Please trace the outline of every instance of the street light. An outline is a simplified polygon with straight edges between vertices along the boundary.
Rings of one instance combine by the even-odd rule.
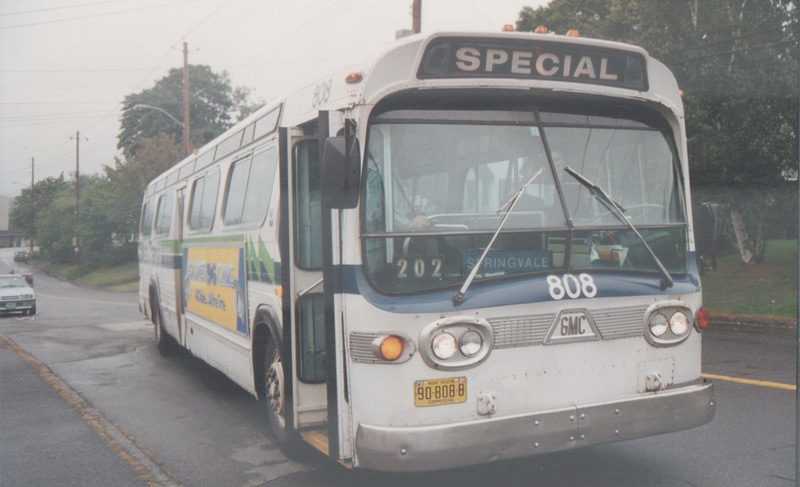
[[[184,127],[184,123],[173,116],[162,108],[157,107],[144,104],[138,104],[132,107],[134,110],[139,109],[150,109],[158,111],[162,113],[168,117],[173,121],[178,124],[182,127]]]
[[[183,122],[179,120],[163,109],[158,107],[153,106],[144,104],[137,104],[132,107],[134,110],[139,109],[151,109],[160,112],[165,115],[173,121],[178,124],[183,128],[183,135],[184,157],[189,155],[188,125],[187,127]]]

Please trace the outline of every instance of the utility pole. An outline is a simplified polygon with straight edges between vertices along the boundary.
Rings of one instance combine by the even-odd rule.
[[[32,209],[32,223],[35,235],[36,202],[35,200],[34,179],[34,159],[32,156],[31,161],[31,196],[30,194]],[[32,236],[29,240],[29,254],[32,258],[33,253],[34,241]]]
[[[419,34],[421,31],[422,0],[414,0],[412,8],[412,29],[415,34]]]
[[[79,229],[79,204],[80,190],[79,167],[79,144],[80,138],[79,131],[76,131],[76,161],[75,184],[75,235],[74,239],[75,265],[79,266],[79,252],[80,248]]]
[[[184,62],[183,67],[183,137],[184,157],[188,156],[190,152],[189,134],[190,132],[190,116],[189,93],[189,77],[188,54],[188,44],[184,40],[183,47]]]

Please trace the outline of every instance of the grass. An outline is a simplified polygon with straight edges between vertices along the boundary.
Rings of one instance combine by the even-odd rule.
[[[106,288],[121,291],[134,291],[138,289],[138,281],[139,277],[138,268],[138,262],[129,262],[119,266],[111,267],[90,268],[85,266],[77,266],[66,264],[60,264],[54,263],[46,266],[46,270],[50,273],[60,275],[84,285]]]
[[[798,262],[797,258],[798,254],[797,240],[772,240],[765,243],[765,263],[753,266],[748,266],[743,264],[738,254],[728,255],[718,258],[718,269],[706,272],[702,277],[704,306],[713,316],[762,318],[795,321],[798,313],[798,280],[797,276]]]

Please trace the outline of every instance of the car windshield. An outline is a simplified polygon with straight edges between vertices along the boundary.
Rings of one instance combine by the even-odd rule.
[[[548,109],[520,111],[449,111],[401,110],[387,111],[372,119],[366,146],[366,189],[363,219],[365,262],[372,283],[386,293],[421,291],[460,284],[471,272],[509,208],[508,201],[538,170],[542,173],[524,189],[476,275],[477,280],[530,273],[572,269],[606,269],[656,272],[651,256],[645,255],[640,239],[586,188],[564,171],[568,165],[597,184],[625,209],[625,216],[635,225],[670,272],[686,272],[686,228],[677,159],[669,133],[662,119],[647,111],[647,117],[620,116],[616,108],[600,106],[586,112]]]
[[[27,281],[21,276],[0,276],[0,288],[25,288],[29,287]]]

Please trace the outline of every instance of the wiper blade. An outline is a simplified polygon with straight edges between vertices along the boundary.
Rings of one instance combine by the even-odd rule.
[[[605,206],[621,221],[627,225],[634,233],[642,243],[647,252],[650,256],[658,269],[663,278],[661,284],[663,289],[672,287],[674,283],[673,278],[663,264],[650,247],[644,238],[626,216],[624,215],[625,209],[601,188],[567,165],[564,170],[584,186]]]
[[[471,284],[477,274],[479,269],[488,253],[491,249],[496,239],[502,230],[506,222],[516,206],[521,196],[529,185],[533,183],[538,176],[542,173],[544,168],[540,168],[525,184],[518,189],[516,193],[498,209],[496,213],[506,212],[504,216],[501,220],[489,243],[480,257],[474,266],[468,277],[463,284],[459,291],[452,296],[453,302],[457,304],[463,302],[463,298]]]

